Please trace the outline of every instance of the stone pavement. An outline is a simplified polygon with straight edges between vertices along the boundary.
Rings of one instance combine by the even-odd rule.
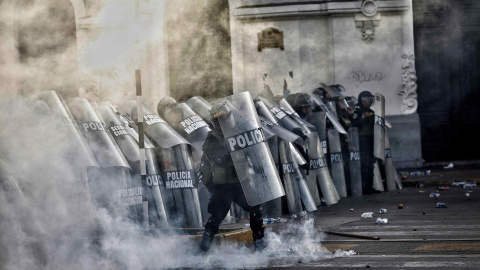
[[[430,194],[436,192],[438,186],[449,185],[453,182],[462,181],[479,180],[480,172],[478,166],[473,168],[433,169],[429,176],[409,176],[404,182],[405,188],[402,190],[386,192],[354,198],[342,198],[338,204],[321,207],[315,215],[315,227],[318,231],[343,233],[380,238],[380,240],[371,240],[327,234],[322,244],[330,250],[354,250],[357,255],[287,265],[283,264],[272,264],[266,269],[289,268],[351,269],[358,268],[399,269],[424,269],[428,268],[439,269],[480,269],[480,188],[466,189],[459,187],[452,187],[447,191],[439,191],[440,197],[431,199]],[[360,217],[363,212],[374,212],[374,218],[364,219]],[[377,217],[388,218],[388,224],[376,224]],[[272,224],[270,227],[276,232],[283,224]],[[444,202],[448,208],[436,208],[438,202]],[[388,212],[384,214],[378,214],[380,208],[386,208]],[[403,208],[399,209],[397,204],[403,204]],[[466,193],[470,194],[468,199]]]

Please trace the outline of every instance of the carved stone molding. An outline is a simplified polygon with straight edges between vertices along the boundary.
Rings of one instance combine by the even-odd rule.
[[[364,10],[362,5],[362,14],[356,14],[355,19],[356,27],[361,29],[362,40],[370,44],[375,38],[375,27],[380,24],[381,16],[375,8],[371,8]],[[374,1],[370,0],[363,3],[375,3]]]
[[[417,85],[416,80],[417,80],[415,68],[415,58],[414,54],[409,54],[405,53],[401,55],[403,60],[402,69],[402,82],[403,88],[398,94],[403,96],[403,102],[401,108],[401,112],[404,114],[408,114],[415,113],[418,107],[417,92]]]

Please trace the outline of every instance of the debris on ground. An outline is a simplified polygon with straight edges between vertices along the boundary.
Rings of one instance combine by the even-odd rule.
[[[366,212],[362,214],[361,217],[364,218],[373,218],[373,212]]]
[[[438,189],[436,190],[441,191],[449,191],[450,189],[450,187],[448,186],[441,186],[436,188]]]
[[[454,167],[454,165],[455,164],[451,163],[450,164],[444,167],[444,169],[450,169]]]
[[[382,218],[384,219],[380,218],[377,218],[376,223],[379,224],[387,224],[388,222],[388,218]]]
[[[387,213],[387,209],[383,208],[382,207],[379,211],[380,214],[384,214]]]
[[[444,203],[439,203],[441,202],[437,203],[437,206],[435,207],[440,208],[447,208],[446,204]]]
[[[431,193],[430,196],[430,198],[438,198],[440,195],[440,193]]]
[[[470,181],[466,183],[465,183],[463,187],[464,188],[476,188],[477,186],[477,182],[475,181]]]
[[[402,209],[403,208],[403,204],[398,204],[398,209]]]

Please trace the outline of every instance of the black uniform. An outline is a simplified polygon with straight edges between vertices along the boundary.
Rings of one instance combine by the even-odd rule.
[[[202,251],[207,251],[214,236],[218,231],[221,223],[229,212],[232,202],[233,201],[244,210],[250,213],[250,224],[256,248],[263,248],[263,240],[264,232],[262,210],[261,205],[252,206],[248,205],[247,201],[235,170],[233,162],[229,152],[226,147],[224,136],[214,130],[208,133],[206,140],[203,146],[205,160],[201,170],[205,184],[213,194],[208,205],[208,213],[211,215],[206,224],[201,247]]]
[[[374,111],[369,108],[367,109],[363,108],[362,103],[362,92],[359,97],[359,101],[352,116],[352,126],[358,128],[359,135],[360,151],[361,168],[362,180],[362,188],[364,194],[375,193],[375,189],[373,188],[374,166],[376,159],[373,153],[374,143],[374,134],[373,130],[374,124]],[[363,117],[366,112],[367,116]]]

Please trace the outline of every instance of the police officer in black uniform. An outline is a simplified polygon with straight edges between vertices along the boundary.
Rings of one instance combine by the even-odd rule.
[[[362,91],[358,97],[358,102],[352,117],[352,126],[358,128],[359,135],[360,151],[362,186],[363,194],[367,194],[380,193],[373,188],[374,166],[376,159],[373,153],[374,143],[374,111],[370,108],[373,103],[374,97],[372,93],[368,91]]]
[[[210,192],[213,193],[208,205],[208,213],[211,215],[206,224],[200,249],[205,252],[209,250],[215,234],[219,232],[219,226],[226,216],[230,209],[232,201],[250,213],[250,226],[253,233],[253,238],[256,252],[264,249],[264,232],[262,210],[261,205],[252,206],[248,205],[236,172],[233,161],[228,150],[222,130],[217,115],[212,107],[210,112],[212,116],[212,122],[213,130],[209,132],[203,146],[204,156],[203,155],[200,171],[205,185]]]

